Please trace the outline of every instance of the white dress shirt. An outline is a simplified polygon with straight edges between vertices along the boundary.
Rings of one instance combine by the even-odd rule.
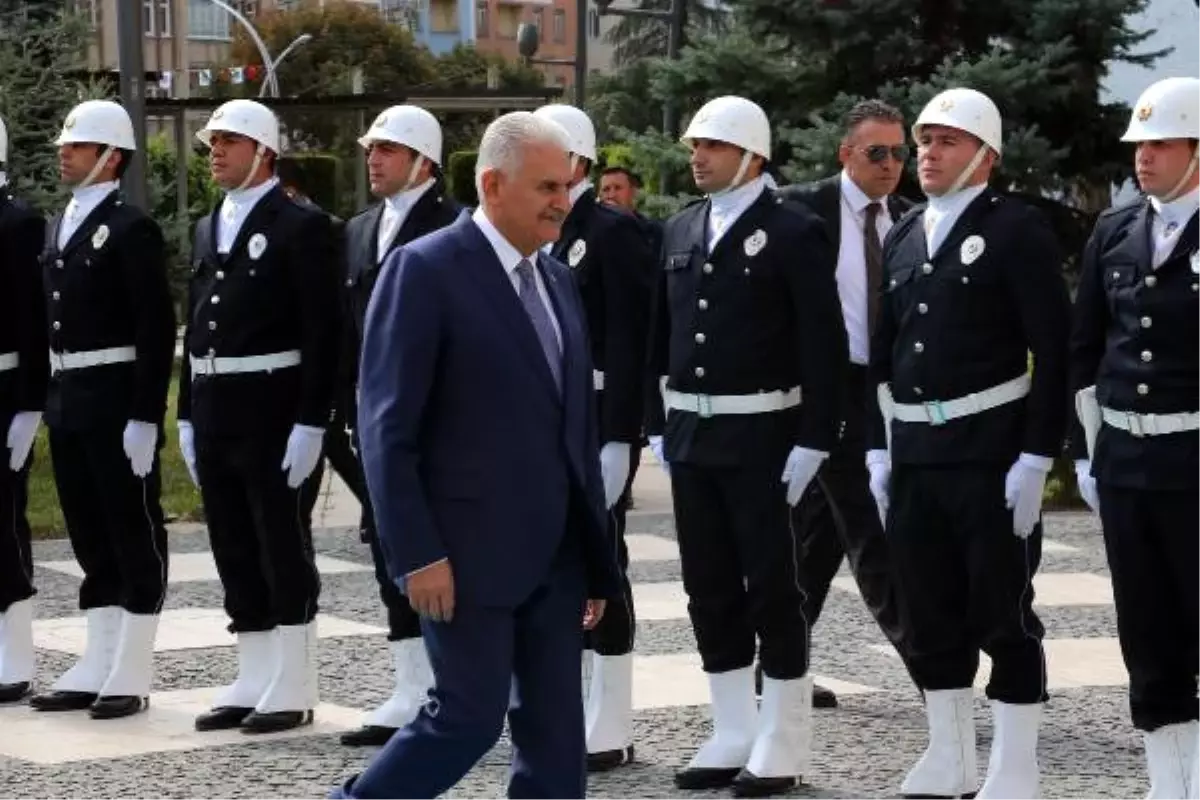
[[[118,182],[110,181],[90,185],[86,187],[72,190],[72,197],[65,210],[59,228],[57,242],[57,247],[61,251],[91,212],[118,188]]]
[[[516,269],[522,260],[529,260],[534,266],[533,271],[538,294],[549,316],[554,328],[560,351],[562,347],[562,338],[561,329],[541,273],[536,264],[537,254],[533,253],[524,257],[495,227],[480,206],[472,213],[472,219],[487,239],[509,278],[511,284],[519,297],[520,289],[520,278],[516,273]]]
[[[1154,212],[1151,228],[1153,248],[1153,266],[1156,270],[1170,255],[1191,218],[1200,208],[1200,186],[1166,204],[1154,196],[1149,199]]]
[[[707,227],[708,253],[712,252],[723,236],[749,207],[754,204],[767,186],[765,177],[761,175],[753,180],[735,189],[708,197],[710,204]]]
[[[277,177],[272,177],[258,185],[240,190],[227,192],[218,215],[217,252],[223,255],[229,253],[245,221],[257,203],[280,182]]]
[[[927,206],[923,214],[928,256],[933,258],[961,215],[970,204],[986,190],[987,184],[981,184],[966,188],[949,195],[929,197]]]
[[[869,286],[865,256],[864,233],[867,207],[872,201],[844,171],[840,174],[840,233],[836,277],[848,340],[851,363],[865,365],[869,363],[870,328],[869,323],[869,293],[880,288]],[[880,244],[893,224],[888,209],[886,196],[877,201],[881,205],[874,221]]]
[[[389,247],[409,214],[421,198],[435,183],[434,178],[430,178],[415,188],[399,192],[384,199],[383,209],[377,234],[377,259],[381,263]]]

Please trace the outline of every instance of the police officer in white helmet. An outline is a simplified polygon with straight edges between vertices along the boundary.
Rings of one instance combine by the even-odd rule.
[[[1101,517],[1112,578],[1121,650],[1130,676],[1129,693],[1133,725],[1143,733],[1152,797],[1195,798],[1199,795],[1197,706],[1198,616],[1197,530],[1200,526],[1195,490],[1200,480],[1196,430],[1200,427],[1200,349],[1198,211],[1197,143],[1200,138],[1200,79],[1166,78],[1148,87],[1135,104],[1123,140],[1135,144],[1135,172],[1145,197],[1101,214],[1084,252],[1071,345],[1071,386],[1077,393],[1078,416],[1086,431],[1077,425],[1070,439],[1082,496]]]
[[[137,146],[131,119],[123,107],[112,101],[94,100],[77,105],[67,116],[57,141],[61,181],[73,194],[64,212],[52,221],[42,260],[51,372],[45,417],[59,498],[74,552],[84,573],[79,602],[87,617],[87,643],[81,659],[46,692],[31,698],[31,706],[40,711],[88,710],[93,719],[123,717],[148,708],[154,641],[167,586],[168,552],[160,500],[159,452],[176,336],[173,303],[169,292],[163,236],[156,221],[123,200],[117,186]]]
[[[585,713],[589,771],[604,771],[628,763],[632,758],[632,692],[635,619],[632,590],[627,576],[628,552],[625,537],[627,502],[625,491],[634,458],[640,456],[645,387],[644,376],[654,255],[636,218],[599,202],[589,174],[597,158],[595,128],[585,111],[566,104],[552,104],[539,108],[534,114],[558,123],[566,132],[570,147],[572,175],[568,196],[571,206],[557,242],[548,246],[550,254],[571,268],[587,317],[599,426],[600,456],[610,532],[615,542],[623,579],[621,596],[611,598],[599,624],[585,636],[585,650],[591,652],[591,677]]]
[[[338,415],[352,428],[357,426],[356,398],[359,362],[366,311],[382,264],[394,249],[454,222],[462,208],[449,196],[439,174],[442,161],[442,129],[433,114],[414,105],[398,105],[382,111],[358,142],[366,150],[370,190],[379,201],[352,218],[346,225],[345,246],[346,275],[343,284],[343,347],[339,358]],[[376,533],[369,496],[363,505],[362,536],[370,544],[380,596],[387,612],[389,648],[395,681],[392,695],[380,706],[370,712],[361,727],[341,735],[341,743],[353,746],[384,745],[396,730],[413,721],[434,681],[421,632],[420,619],[389,576]],[[366,489],[360,463],[356,480]]]
[[[25,514],[30,453],[45,404],[48,369],[47,351],[48,341],[39,257],[44,243],[45,221],[39,213],[13,191],[3,170],[8,161],[8,140],[5,122],[0,118],[0,431],[6,431],[6,457],[0,465],[0,508],[8,509],[0,520],[0,703],[18,701],[29,693],[34,671],[33,620],[34,594],[31,534]]]
[[[884,242],[883,295],[871,348],[870,387],[883,413],[868,434],[870,486],[885,522],[899,588],[911,622],[910,671],[925,694],[930,739],[928,748],[901,785],[903,795],[962,796],[979,789],[979,797],[1038,797],[1036,745],[1046,682],[1042,625],[1032,608],[1032,579],[1041,558],[1041,498],[1052,460],[1061,450],[1065,425],[1066,345],[1069,312],[1060,248],[1045,219],[1033,209],[987,187],[1002,148],[1000,113],[989,97],[973,89],[953,88],[933,97],[914,123],[919,179],[929,200],[894,226]],[[986,692],[992,703],[995,733],[985,782],[978,788],[972,688],[982,649],[994,663]],[[1034,364],[1031,378],[1027,365],[1030,350]]]
[[[309,528],[303,517],[303,491],[321,457],[323,435],[332,408],[337,330],[337,250],[329,216],[291,202],[272,173],[280,148],[280,125],[273,111],[251,100],[233,100],[217,108],[197,137],[209,147],[212,178],[227,194],[218,207],[195,225],[178,413],[180,448],[203,497],[211,545],[225,592],[225,607],[238,642],[238,678],[217,696],[212,710],[196,718],[197,730],[238,728],[254,734],[310,725],[317,702],[317,603],[320,586]]]
[[[812,686],[796,541],[788,516],[835,443],[841,368],[849,356],[835,278],[835,251],[818,216],[805,208],[779,199],[762,174],[771,153],[771,131],[764,110],[745,98],[729,96],[710,101],[696,113],[682,139],[690,146],[693,177],[706,196],[665,223],[662,266],[654,306],[649,359],[654,375],[665,375],[666,420],[651,418],[648,427],[652,448],[669,466],[684,582],[692,624],[712,697],[713,735],[675,777],[676,787],[691,790],[733,786],[736,796],[767,796],[791,790],[808,767],[812,720]],[[761,709],[755,701],[754,662],[757,653],[764,674]]]

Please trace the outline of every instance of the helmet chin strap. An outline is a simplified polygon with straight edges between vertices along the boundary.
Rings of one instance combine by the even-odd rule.
[[[1200,160],[1200,151],[1194,153],[1190,160],[1187,168],[1181,177],[1169,192],[1159,197],[1159,200],[1164,203],[1168,203],[1178,198],[1183,192],[1185,186],[1196,171]]]
[[[722,189],[712,192],[708,192],[710,197],[725,195],[739,188],[742,184],[749,167],[753,155],[749,150],[745,150],[736,173],[729,183]]]
[[[259,143],[256,148],[255,155],[250,167],[245,177],[239,185],[231,191],[236,192],[244,190],[250,183],[256,174],[258,169],[261,164],[265,150],[265,146]]]
[[[417,154],[406,180],[401,189],[398,190],[397,194],[415,188],[417,179],[421,168],[426,160],[424,155]]]
[[[104,167],[115,148],[110,145],[105,147],[101,155],[89,172],[81,182],[75,186],[76,189],[82,189],[86,188],[94,183],[97,177]]]
[[[949,196],[954,194],[963,189],[967,182],[985,158],[990,147],[982,143],[979,149],[951,186],[942,196]]]

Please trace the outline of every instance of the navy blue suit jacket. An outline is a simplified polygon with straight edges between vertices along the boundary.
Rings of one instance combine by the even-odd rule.
[[[385,262],[367,312],[360,369],[359,425],[362,457],[388,573],[404,591],[403,576],[446,557],[454,573],[457,601],[490,606],[517,606],[545,581],[564,543],[584,561],[588,598],[615,597],[619,585],[615,546],[605,524],[590,357],[581,300],[566,265],[540,253],[537,260],[563,336],[563,390],[559,395],[533,326],[493,248],[466,211],[453,224],[395,250]]]

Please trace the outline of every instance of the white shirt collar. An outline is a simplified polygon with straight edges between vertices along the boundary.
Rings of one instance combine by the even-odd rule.
[[[1160,199],[1152,196],[1148,199],[1156,214],[1161,217],[1164,222],[1169,225],[1173,223],[1180,227],[1188,221],[1200,208],[1200,186],[1188,192],[1167,203],[1163,203]]]
[[[385,198],[384,202],[387,208],[396,213],[402,213],[414,206],[418,201],[435,183],[435,179],[431,177],[418,186],[398,192]]]
[[[572,209],[581,196],[587,191],[593,188],[592,181],[585,179],[569,190],[568,194],[570,205]]]
[[[840,185],[842,194],[852,211],[856,214],[862,214],[871,202],[878,202],[886,211],[888,196],[881,197],[878,201],[872,201],[844,170],[840,173]]]
[[[510,277],[522,260],[528,259],[531,263],[535,263],[536,252],[524,256],[504,237],[487,216],[481,205],[472,213],[472,219],[479,228],[492,247],[504,270]]]
[[[711,212],[721,217],[738,215],[752,204],[765,189],[766,185],[765,177],[761,175],[749,182],[729,191],[714,195],[710,195]]]
[[[982,183],[975,186],[965,188],[948,195],[934,196],[929,196],[927,204],[937,217],[952,217],[956,219],[970,204],[986,190],[988,184]]]
[[[228,191],[225,198],[226,202],[239,208],[251,208],[266,194],[279,184],[279,178],[272,176],[262,183],[245,189]]]
[[[86,187],[72,189],[72,201],[79,207],[93,208],[111,193],[117,190],[119,185],[117,181],[109,181],[100,183],[92,184]]]

